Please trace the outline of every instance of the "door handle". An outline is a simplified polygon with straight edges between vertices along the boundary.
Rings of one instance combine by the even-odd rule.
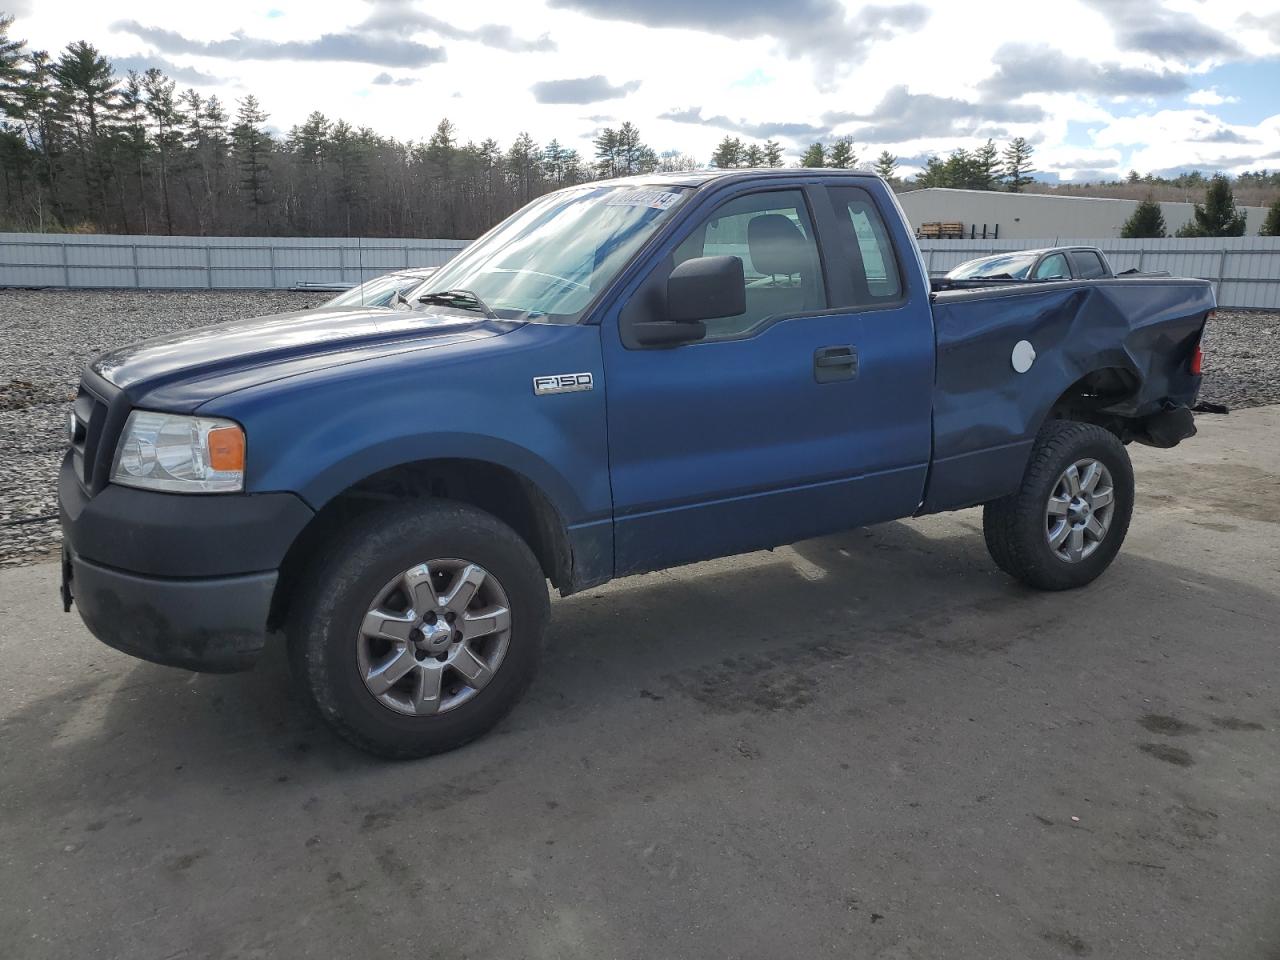
[[[853,379],[858,375],[859,361],[857,348],[851,345],[822,347],[814,353],[814,374],[816,382],[821,383]]]

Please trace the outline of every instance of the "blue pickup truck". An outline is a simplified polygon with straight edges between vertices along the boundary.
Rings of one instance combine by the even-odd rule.
[[[1162,278],[1075,280],[934,293],[901,211],[886,184],[870,174],[805,169],[656,175],[580,185],[541,197],[490,231],[416,289],[414,309],[331,307],[178,333],[112,351],[88,365],[68,423],[70,446],[58,480],[64,548],[63,599],[103,642],[141,658],[201,671],[248,669],[274,634],[284,633],[297,679],[326,721],[357,746],[388,757],[414,757],[452,748],[486,731],[513,705],[530,680],[549,621],[548,580],[563,596],[631,574],[783,544],[863,525],[983,504],[986,546],[999,568],[1041,590],[1077,588],[1097,578],[1121,549],[1135,500],[1127,442],[1172,446],[1195,432],[1190,410],[1200,385],[1201,337],[1215,302],[1208,282]]]

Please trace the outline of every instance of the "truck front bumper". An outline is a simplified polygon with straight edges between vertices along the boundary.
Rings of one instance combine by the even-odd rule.
[[[242,576],[185,580],[144,577],[102,566],[84,559],[64,548],[64,600],[73,600],[85,625],[100,641],[130,655],[153,662],[204,672],[232,672],[252,668],[265,644],[267,619],[277,579],[276,571]]]
[[[68,456],[59,474],[59,501],[63,540],[63,602],[68,606],[73,601],[88,629],[107,645],[145,660],[199,671],[228,672],[251,668],[265,644],[268,620],[280,565],[288,549],[314,514],[304,502],[290,493],[209,496],[164,494],[109,485],[92,498],[84,491]]]

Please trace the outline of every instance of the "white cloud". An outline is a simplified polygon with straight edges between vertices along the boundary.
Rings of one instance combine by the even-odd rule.
[[[853,134],[864,159],[886,148],[906,158],[978,145],[989,135],[1031,137],[1037,144],[1036,166],[1043,170],[1112,169],[1117,173],[1266,155],[1280,150],[1278,126],[1223,124],[1211,111],[1243,94],[1204,77],[1212,63],[1185,64],[1144,50],[1162,40],[1131,18],[1123,31],[1097,0],[1058,0],[1051,23],[1005,15],[1007,7],[992,0],[805,0],[832,23],[856,29],[872,6],[878,18],[897,6],[915,11],[871,43],[855,47],[838,70],[820,71],[786,22],[793,8],[754,0],[742,8],[765,11],[741,28],[710,29],[695,0],[627,0],[628,20],[589,15],[609,6],[602,0],[480,0],[447,6],[427,0],[382,0],[376,5],[339,0],[272,0],[270,12],[257,0],[221,0],[216,4],[176,4],[169,0],[130,0],[124,9],[88,0],[27,1],[13,33],[37,49],[57,50],[82,38],[106,51],[173,61],[191,73],[220,80],[199,85],[227,102],[255,93],[278,128],[287,129],[315,110],[404,139],[425,140],[446,114],[463,142],[493,136],[506,145],[523,130],[543,144],[553,138],[590,155],[590,135],[601,112],[636,123],[651,147],[708,157],[723,135],[778,136],[796,158],[803,144],[836,132]],[[1033,41],[1044,43],[1058,65],[1089,64],[1090,87],[1017,95],[1017,83],[991,84],[1000,49]],[[1175,11],[1163,24],[1196,22],[1223,31],[1257,7],[1256,0],[1148,0],[1151,6]],[[866,121],[898,87],[902,103],[945,105],[961,119],[951,126]],[[1106,96],[1122,81],[1166,74],[1180,79],[1164,86],[1192,108],[1169,112],[1132,96],[1126,104]],[[537,83],[598,77],[627,94],[602,105],[566,102],[586,96],[536,98]],[[319,53],[335,57],[333,38],[362,37],[378,10],[385,31],[388,10],[397,15],[399,51],[380,48],[371,32],[368,51],[351,43],[338,52],[365,62],[304,59]],[[1231,30],[1250,58],[1275,52],[1265,30]],[[109,29],[121,17],[180,36],[124,34]],[[443,51],[439,62],[413,61],[424,47]],[[821,56],[841,55],[838,35]],[[298,50],[301,58],[263,59]],[[695,106],[703,123],[686,122]]]
[[[1220,94],[1216,89],[1212,88],[1197,90],[1186,96],[1186,102],[1193,105],[1206,106],[1215,106],[1230,103],[1239,103],[1239,97]]]

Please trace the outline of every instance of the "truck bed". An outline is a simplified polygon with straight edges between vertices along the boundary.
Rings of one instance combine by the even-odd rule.
[[[934,460],[922,512],[964,507],[1015,489],[1036,433],[1064,397],[1077,393],[1101,416],[1109,415],[1137,422],[1171,408],[1193,405],[1201,377],[1190,372],[1190,359],[1215,302],[1211,284],[1200,279],[1119,278],[1093,281],[1038,282],[932,293],[937,356],[934,404]],[[1012,348],[1023,339],[1033,346],[1037,359],[1025,373],[1016,372],[1011,361]]]

